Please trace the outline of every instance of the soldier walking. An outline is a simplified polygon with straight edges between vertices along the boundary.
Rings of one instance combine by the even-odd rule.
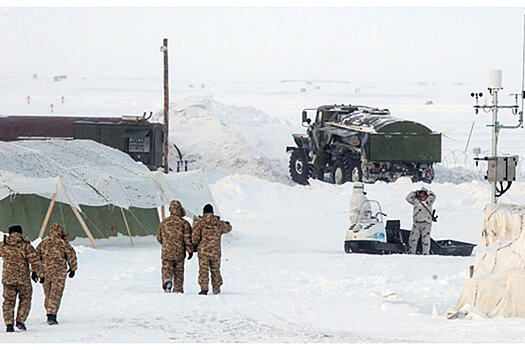
[[[406,198],[407,202],[413,205],[413,226],[409,238],[409,250],[410,254],[415,254],[417,249],[418,242],[421,237],[422,244],[422,254],[427,256],[430,252],[431,232],[432,222],[435,220],[432,208],[432,206],[436,198],[435,194],[431,191],[423,187],[421,190],[410,192]]]
[[[213,208],[211,204],[206,204],[203,209],[203,215],[194,225],[192,237],[193,244],[195,245],[195,251],[198,251],[199,267],[199,273],[198,282],[201,288],[200,295],[207,295],[209,286],[209,275],[211,272],[211,282],[214,294],[220,293],[220,288],[223,282],[220,272],[221,252],[221,235],[231,231],[232,227],[228,221],[221,221],[219,217],[214,215]]]
[[[37,252],[42,260],[43,264],[45,280],[43,287],[45,296],[44,305],[47,317],[47,324],[54,325],[58,324],[57,319],[57,315],[65,287],[66,276],[73,278],[77,269],[77,259],[75,251],[68,241],[69,235],[63,231],[62,225],[56,223],[52,223],[49,229],[49,237],[43,240],[37,247]]]
[[[179,201],[175,200],[170,203],[170,216],[164,219],[160,224],[157,233],[157,241],[161,244],[162,278],[162,287],[166,293],[171,293],[173,287],[173,292],[178,293],[183,293],[184,271],[184,260],[187,252],[189,261],[193,255],[193,245],[191,239],[192,228],[189,222],[184,219],[186,212]]]
[[[0,255],[3,259],[2,283],[3,285],[3,315],[7,332],[14,332],[15,316],[15,304],[18,296],[18,309],[16,315],[16,327],[23,331],[27,330],[25,323],[31,309],[32,287],[30,277],[36,284],[40,279],[40,284],[45,282],[42,265],[35,250],[28,239],[22,235],[22,226],[15,225],[8,228],[9,236],[4,236],[3,242],[0,243]],[[29,264],[31,268],[30,274]]]

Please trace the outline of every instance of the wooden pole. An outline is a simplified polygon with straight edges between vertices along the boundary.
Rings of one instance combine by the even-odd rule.
[[[131,234],[130,230],[126,217],[125,213],[122,207],[121,208],[120,207],[121,211],[127,230],[132,246],[134,246],[134,243]]]
[[[78,211],[74,206],[70,204],[70,206],[71,208],[78,220],[85,232],[92,244],[94,248],[98,248],[98,247],[90,231],[85,222]]]
[[[165,211],[165,207],[163,204],[161,207],[161,221],[163,221],[164,220],[166,216],[165,213],[166,215]]]
[[[163,137],[164,137],[163,142],[164,164],[164,173],[168,174],[169,170],[168,157],[169,151],[168,144],[169,122],[169,83],[168,76],[169,78],[168,61],[168,39],[164,37],[163,44],[161,50],[164,55],[164,104]]]
[[[40,239],[42,239],[46,228],[52,212],[56,199],[58,193],[58,189],[53,195],[49,206],[45,217],[40,231],[38,237]]]

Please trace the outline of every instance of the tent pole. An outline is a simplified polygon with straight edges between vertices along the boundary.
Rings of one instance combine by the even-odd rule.
[[[122,207],[121,208],[120,207],[121,211],[127,230],[132,246],[134,246],[134,244],[130,230],[125,214],[125,213]]]
[[[162,222],[165,218],[166,217],[165,212],[165,207],[163,204],[161,207],[161,220]]]
[[[53,195],[49,206],[44,220],[40,231],[38,237],[40,239],[44,238],[43,237],[44,232],[49,220],[55,203],[58,192],[58,189]]]
[[[85,222],[78,211],[77,208],[70,204],[70,206],[71,208],[78,220],[84,230],[86,234],[90,240],[94,248],[98,248],[98,247],[90,231]]]

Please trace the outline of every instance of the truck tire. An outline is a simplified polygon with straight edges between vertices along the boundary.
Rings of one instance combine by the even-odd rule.
[[[350,169],[346,166],[344,162],[340,160],[337,160],[334,164],[331,173],[331,182],[334,184],[340,185],[345,183],[349,181],[350,179]]]
[[[362,170],[360,164],[361,163],[354,163],[350,166],[350,170],[349,181],[354,182],[352,183],[358,182],[362,182]]]
[[[308,178],[310,178],[312,170],[304,151],[304,149],[300,148],[295,148],[290,156],[289,167],[290,175],[293,181],[299,184],[304,185],[308,185]]]

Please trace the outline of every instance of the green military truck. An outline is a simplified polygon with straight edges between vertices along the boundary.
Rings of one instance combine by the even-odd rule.
[[[391,182],[403,176],[408,176],[414,181],[432,182],[434,175],[433,164],[441,161],[441,134],[434,132],[422,124],[392,117],[387,109],[379,109],[365,106],[349,105],[326,105],[313,109],[304,109],[302,115],[302,122],[307,134],[292,134],[296,145],[287,147],[286,151],[291,153],[289,165],[291,179],[300,184],[306,184],[313,173],[313,165],[316,155],[327,144],[331,150],[331,159],[320,180],[337,184],[341,184],[349,181],[371,183],[379,180],[387,182]]]

